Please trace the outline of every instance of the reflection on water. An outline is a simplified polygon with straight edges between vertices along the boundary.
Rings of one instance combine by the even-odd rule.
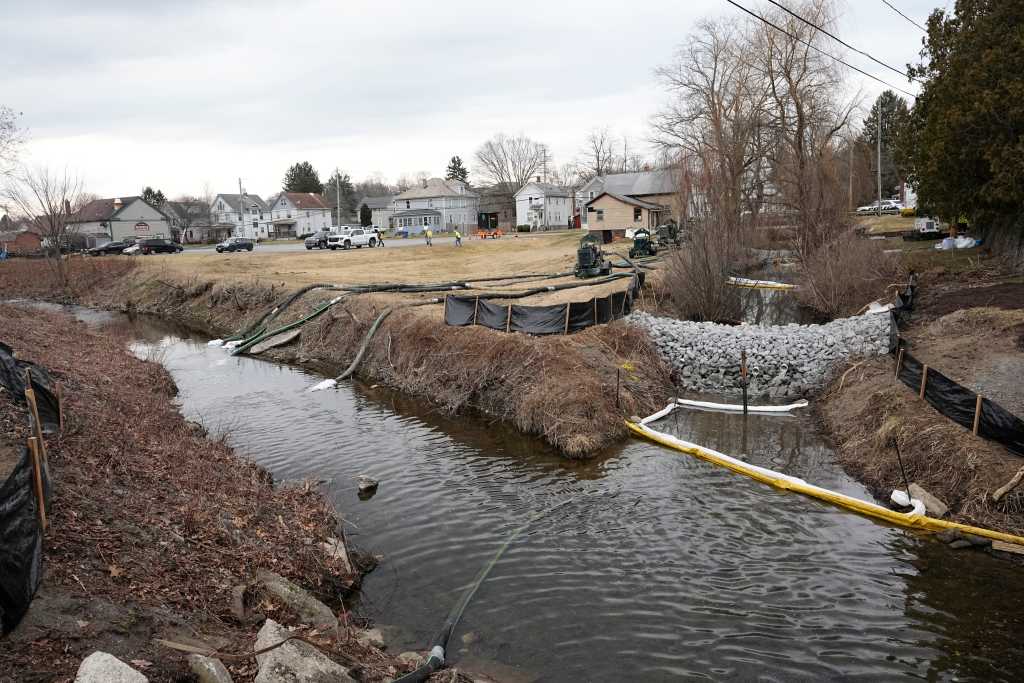
[[[1019,679],[1024,672],[1019,622],[1024,609],[1016,568],[975,552],[962,552],[796,495],[784,493],[649,443],[632,441],[587,463],[566,462],[535,441],[479,419],[436,417],[415,401],[379,390],[348,387],[310,395],[303,390],[320,379],[296,369],[226,354],[148,324],[136,323],[137,353],[161,357],[179,385],[182,412],[216,430],[228,430],[230,443],[281,478],[327,479],[326,491],[347,521],[347,534],[364,549],[385,556],[382,566],[367,578],[361,610],[384,625],[394,651],[424,648],[459,595],[511,531],[536,512],[567,499],[571,502],[537,523],[504,556],[469,607],[452,643],[454,662],[489,661],[516,668],[524,680],[575,681],[669,680],[681,677],[751,680],[889,679],[909,676],[930,679]],[[854,496],[869,497],[865,490],[843,474],[806,416],[778,418],[679,410],[659,423],[658,428]],[[376,497],[361,502],[353,478],[364,473],[382,481]]]

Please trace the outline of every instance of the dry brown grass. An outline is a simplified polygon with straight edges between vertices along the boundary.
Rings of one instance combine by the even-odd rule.
[[[154,276],[181,279],[197,276],[204,280],[275,283],[284,284],[291,288],[321,282],[348,283],[414,282],[418,283],[519,273],[569,271],[575,262],[575,252],[582,233],[578,232],[519,237],[507,236],[497,240],[464,239],[464,246],[459,248],[447,243],[432,246],[367,248],[342,251],[262,252],[227,254],[185,252],[174,255],[155,255],[135,258],[141,270]]]
[[[885,253],[877,242],[861,238],[849,231],[842,236],[820,248],[805,259],[797,281],[799,287],[796,294],[801,304],[831,318],[854,315],[870,302],[886,295],[888,286],[906,280],[897,258]]]

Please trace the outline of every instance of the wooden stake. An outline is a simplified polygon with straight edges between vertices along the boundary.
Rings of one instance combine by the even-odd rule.
[[[64,429],[64,405],[61,384],[59,383],[55,383],[55,389],[58,406],[59,427],[61,434]]]
[[[506,333],[510,332],[510,328],[512,319],[512,304],[508,304],[507,314]]]
[[[571,307],[570,303],[565,303],[566,310],[565,317],[564,330],[564,334],[569,334],[570,313]]]
[[[598,311],[597,298],[596,295],[593,299],[594,324],[595,326],[599,324]]]
[[[44,440],[43,439],[42,425],[39,415],[38,407],[34,391],[29,383],[25,391],[25,396],[32,418],[35,434],[38,439],[40,448],[44,462],[48,462],[47,454]]]
[[[30,437],[28,440],[28,448],[33,462],[34,478],[34,487],[37,500],[37,507],[41,529],[45,531],[47,527],[47,520],[45,506],[45,501],[42,482],[42,469],[39,451],[39,443],[36,437]]]
[[[477,295],[475,301],[474,309],[473,324],[474,326],[477,325],[478,317],[479,301],[480,303],[479,295]]]
[[[902,366],[903,359],[904,353],[904,347],[900,346],[896,365],[895,378],[898,379]]]
[[[979,393],[976,398],[975,414],[973,424],[973,433],[976,437],[979,432],[980,419],[982,414],[982,405],[983,397]]]
[[[928,365],[924,364],[922,370],[922,374],[919,395],[922,400],[925,396],[925,392],[927,379],[928,369]]]

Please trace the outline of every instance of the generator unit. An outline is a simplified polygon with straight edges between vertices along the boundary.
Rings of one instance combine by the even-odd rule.
[[[600,240],[595,234],[587,234],[580,241],[580,245],[577,251],[577,262],[574,273],[577,278],[584,278],[610,275],[612,268],[611,263],[606,259],[600,246]]]
[[[646,229],[642,228],[635,231],[633,238],[634,243],[629,252],[629,258],[637,258],[655,256],[658,251],[658,246],[652,238],[651,232]]]

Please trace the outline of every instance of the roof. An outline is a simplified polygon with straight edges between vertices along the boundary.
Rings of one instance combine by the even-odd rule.
[[[443,216],[440,211],[432,209],[410,209],[393,214],[395,218],[406,217],[424,216],[428,215],[433,216]]]
[[[537,181],[531,181],[527,183],[514,194],[517,196],[524,192],[530,185],[535,186],[546,196],[550,196],[569,197],[569,192],[566,188],[550,183],[545,183]]]
[[[30,234],[38,238],[39,234],[34,231],[26,230],[17,230],[19,231],[0,232],[0,242],[8,243],[16,241],[21,235]]]
[[[222,199],[229,207],[233,211],[238,212],[239,194],[226,194],[222,193],[217,195],[216,199]],[[255,203],[262,210],[269,210],[269,208],[262,198],[255,194],[247,194],[243,195],[246,201],[251,204]]]
[[[425,198],[444,197],[476,196],[465,183],[455,180],[444,180],[440,178],[430,178],[423,184],[418,184],[392,198],[397,201]]]
[[[594,199],[587,202],[588,206],[596,201],[601,197],[607,195],[621,202],[650,210],[661,210],[665,208],[663,205],[656,204],[619,194],[605,191],[596,196]]]
[[[395,197],[392,194],[387,196],[369,197],[365,197],[361,200],[361,204],[365,205],[372,210],[375,209],[385,209],[389,208]]]
[[[638,196],[662,194],[673,194],[678,191],[678,184],[673,170],[661,170],[632,173],[612,174],[594,178],[580,189],[580,192],[594,191],[595,196],[601,192],[607,192],[625,196]]]
[[[277,198],[284,196],[298,209],[326,209],[330,208],[321,194],[311,193],[287,192],[282,192]]]
[[[96,199],[91,201],[76,211],[69,217],[68,222],[74,223],[85,222],[97,222],[109,220],[122,208],[142,198],[138,196],[126,196],[128,197]],[[115,208],[115,201],[120,201],[121,205]]]

